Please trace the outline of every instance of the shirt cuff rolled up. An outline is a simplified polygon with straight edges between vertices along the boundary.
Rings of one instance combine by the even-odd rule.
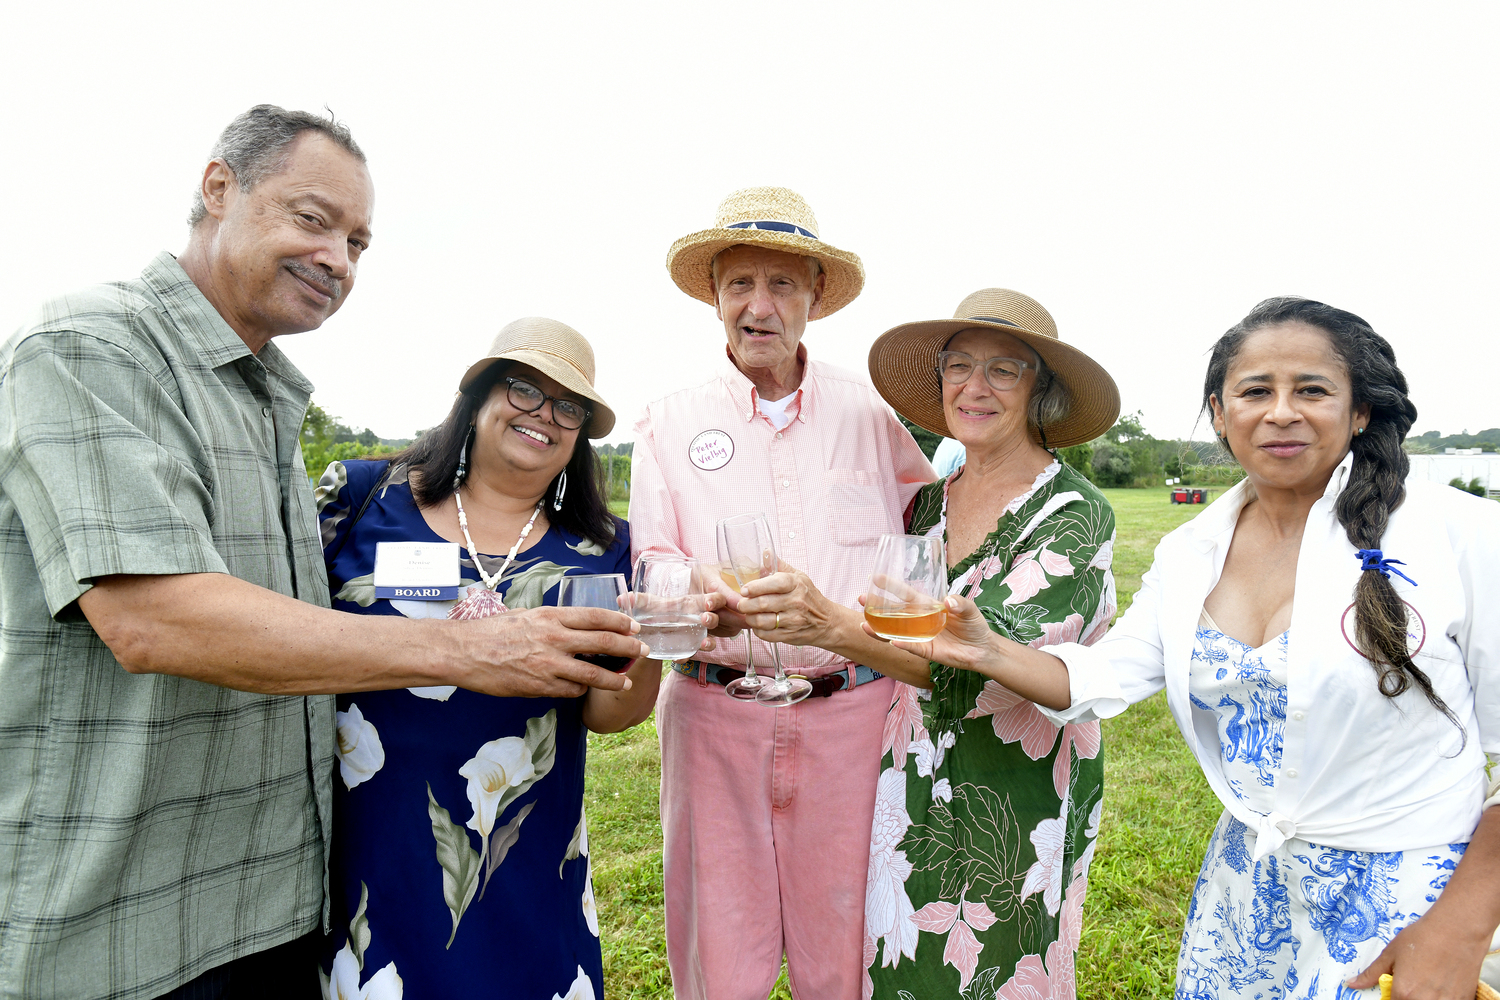
[[[1058,726],[1112,718],[1124,712],[1129,704],[1120,687],[1117,675],[1107,658],[1096,649],[1072,642],[1043,647],[1043,651],[1061,659],[1068,668],[1071,705],[1065,710],[1054,710],[1042,705],[1038,705],[1044,716]]]

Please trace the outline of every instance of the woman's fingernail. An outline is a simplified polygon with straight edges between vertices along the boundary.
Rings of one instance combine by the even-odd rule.
[[[627,676],[624,680],[624,686],[623,690],[627,691],[631,690],[633,686],[632,681]]]

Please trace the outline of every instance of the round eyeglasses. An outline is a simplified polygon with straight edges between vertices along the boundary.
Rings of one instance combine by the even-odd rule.
[[[963,352],[943,351],[938,354],[937,372],[944,381],[954,384],[963,384],[971,378],[975,368],[982,365],[986,382],[993,388],[1000,391],[1010,390],[1015,386],[1026,369],[1037,370],[1034,364],[1016,359],[997,357],[987,359],[982,362]]]
[[[508,386],[508,401],[522,412],[533,413],[540,409],[545,402],[552,401],[551,413],[553,422],[563,429],[576,430],[582,427],[592,414],[590,410],[570,400],[549,395],[527,381],[513,377],[503,379]]]

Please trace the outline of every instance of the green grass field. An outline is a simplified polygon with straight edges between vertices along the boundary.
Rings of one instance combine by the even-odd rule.
[[[1171,996],[1178,938],[1201,856],[1220,809],[1177,731],[1161,695],[1104,724],[1106,795],[1099,846],[1091,873],[1078,966],[1078,996],[1148,998]],[[658,817],[659,760],[655,727],[650,721],[625,733],[590,737],[587,794],[592,865],[603,941],[606,995],[609,1000],[672,997],[663,937],[660,824]],[[1147,490],[1105,490],[1118,518],[1114,568],[1122,611],[1138,588],[1159,538],[1203,508],[1169,505],[1164,488]],[[771,997],[789,999],[784,974]]]

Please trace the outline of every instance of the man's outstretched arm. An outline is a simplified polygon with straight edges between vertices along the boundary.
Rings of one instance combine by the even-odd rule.
[[[413,620],[395,616],[353,614],[320,608],[221,573],[102,577],[77,600],[84,615],[127,672],[171,674],[245,691],[275,694],[314,694],[450,684],[490,695],[574,697],[592,687],[621,691],[626,678],[574,658],[573,653],[603,653],[632,659],[648,651],[632,634],[638,627],[623,613],[587,608],[537,608],[475,621]]]

